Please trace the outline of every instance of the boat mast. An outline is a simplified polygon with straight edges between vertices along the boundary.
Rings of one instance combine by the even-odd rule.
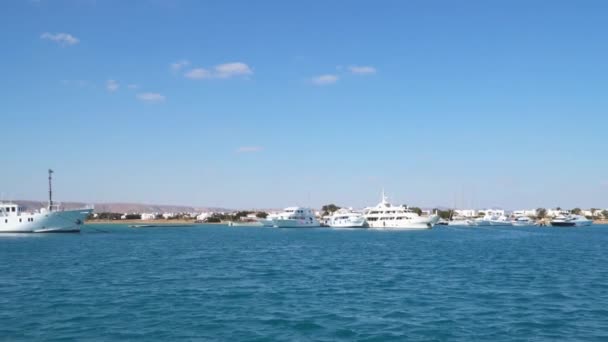
[[[52,175],[54,171],[51,169],[49,169],[48,172],[48,176],[49,194],[49,211],[52,211],[53,209],[52,190]]]

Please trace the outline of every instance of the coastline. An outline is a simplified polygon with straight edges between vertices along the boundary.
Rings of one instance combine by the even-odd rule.
[[[163,219],[159,220],[87,220],[84,225],[144,225],[167,226],[192,226],[196,225],[217,224],[226,224],[224,223],[197,223],[193,220],[166,220]]]

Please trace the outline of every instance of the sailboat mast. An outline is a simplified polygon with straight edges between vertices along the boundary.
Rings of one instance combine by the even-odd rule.
[[[52,190],[52,178],[53,170],[49,169],[48,172],[48,177],[49,195],[49,211],[52,211],[53,209]]]

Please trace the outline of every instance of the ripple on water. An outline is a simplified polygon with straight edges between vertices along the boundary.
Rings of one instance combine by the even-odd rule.
[[[237,340],[400,341],[404,340],[495,341],[529,340],[536,341],[571,340],[602,341],[608,339],[608,252],[608,227],[581,229],[502,228],[498,229],[445,228],[419,232],[383,232],[371,231],[244,229],[207,226],[189,229],[134,230],[118,227],[102,227],[108,234],[85,233],[70,236],[0,237],[0,340],[96,340],[100,338],[128,340]]]

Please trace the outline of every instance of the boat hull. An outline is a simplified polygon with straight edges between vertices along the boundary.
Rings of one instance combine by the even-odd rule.
[[[427,217],[407,220],[381,220],[368,222],[370,228],[374,229],[399,230],[409,230],[430,229],[434,227],[439,220],[438,216]]]
[[[321,226],[319,222],[317,221],[302,220],[290,219],[273,219],[273,226],[279,228],[314,228],[319,227]]]
[[[581,222],[551,222],[551,226],[558,227],[576,227],[591,226],[592,224],[592,222],[591,221],[587,222],[588,221],[583,221]]]
[[[361,217],[361,218],[349,220],[343,220],[333,221],[329,223],[329,227],[334,228],[368,228],[369,226],[367,222],[364,218]]]
[[[24,214],[19,216],[5,217],[0,217],[0,233],[76,233],[80,232],[80,228],[88,216],[92,213],[93,209],[80,209],[76,210],[54,211],[29,214]]]

